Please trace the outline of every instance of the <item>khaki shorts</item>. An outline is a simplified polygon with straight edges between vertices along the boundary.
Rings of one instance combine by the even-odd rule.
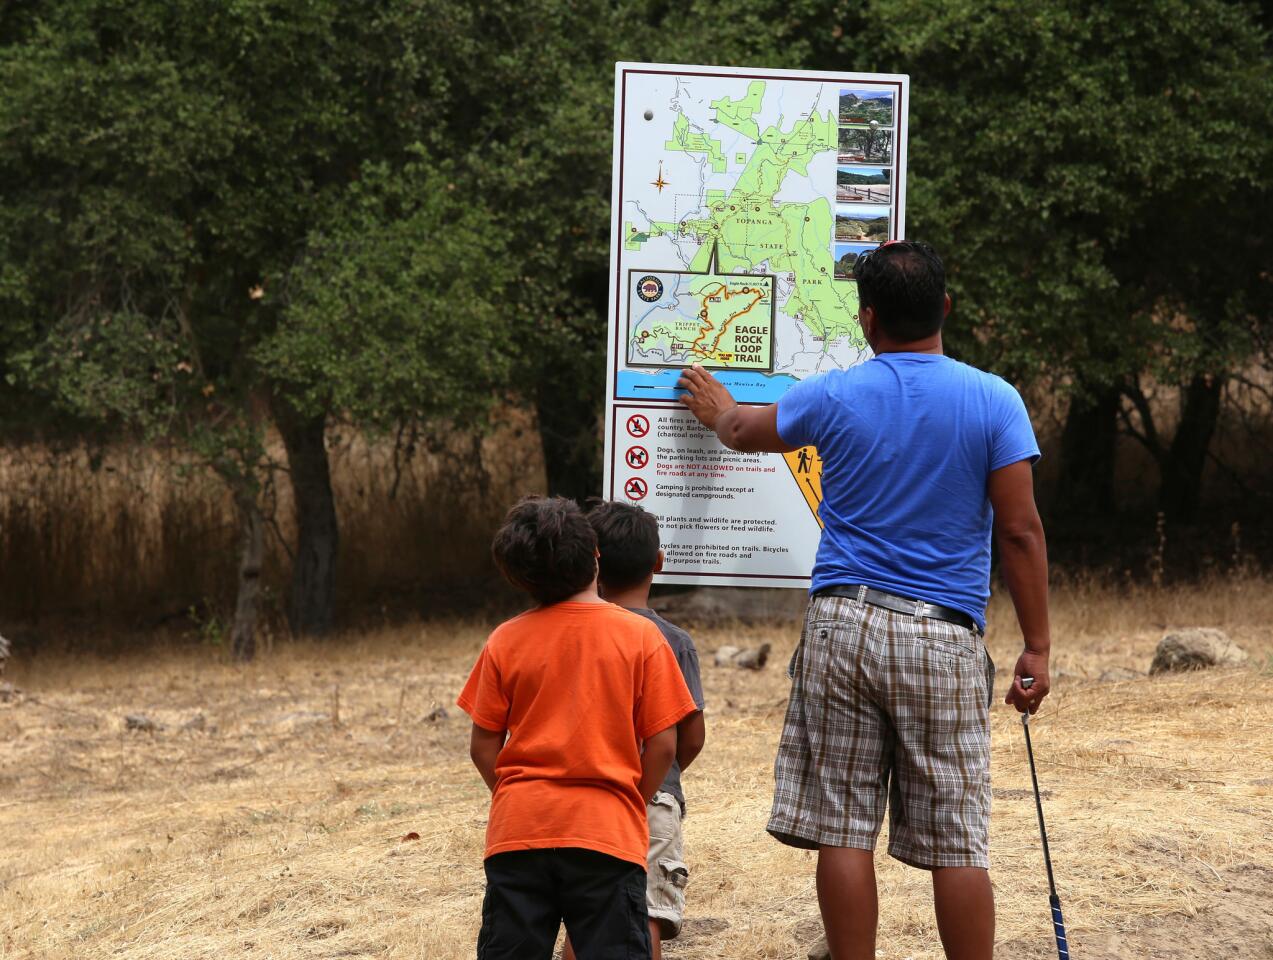
[[[923,868],[989,865],[990,763],[989,708],[994,668],[979,635],[957,624],[899,613],[840,597],[813,597],[801,641],[792,662],[792,689],[775,766],[775,795],[768,831],[783,843],[810,849],[825,845],[873,850],[887,808],[890,819],[889,854],[906,863]]]
[[[650,844],[647,859],[647,906],[650,919],[659,921],[663,940],[672,939],[679,935],[683,918],[688,869],[684,861],[682,830],[682,815],[679,801],[671,794],[661,791],[656,793],[646,808],[650,834]]]

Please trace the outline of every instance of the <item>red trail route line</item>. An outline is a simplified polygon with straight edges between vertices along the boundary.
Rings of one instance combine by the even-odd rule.
[[[724,283],[717,285],[715,289],[701,293],[703,308],[699,316],[704,322],[699,334],[690,346],[690,350],[705,357],[718,355],[720,341],[733,321],[749,312],[766,297],[762,290],[751,287],[744,287],[735,292],[730,292]],[[723,293],[726,301],[735,296],[753,295],[754,299],[742,309],[730,315],[722,324],[710,348],[704,350],[700,345],[714,326],[708,319],[708,303],[711,297]]]

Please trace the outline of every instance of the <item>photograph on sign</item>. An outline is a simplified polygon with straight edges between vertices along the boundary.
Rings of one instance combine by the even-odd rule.
[[[837,207],[835,225],[835,241],[867,241],[882,242],[889,239],[890,233],[889,227],[890,209],[887,205],[868,205],[854,204]]]
[[[883,166],[843,165],[838,168],[836,199],[838,203],[889,203],[891,199],[891,168]]]
[[[841,89],[839,97],[839,123],[844,127],[875,122],[885,126],[892,127],[894,114],[894,91],[882,91],[878,89]]]
[[[863,251],[904,234],[907,77],[901,76],[623,63],[616,66],[612,260],[604,492],[607,498],[638,504],[659,518],[667,561],[661,582],[807,587],[820,531],[820,459],[811,447],[789,454],[740,454],[726,449],[682,407],[676,384],[685,368],[695,363],[711,371],[741,404],[773,404],[795,383],[820,372],[851,367],[871,356],[860,327],[852,265]]]
[[[850,280],[855,279],[853,269],[858,257],[879,245],[872,243],[848,242],[835,244],[835,279],[840,280]]]
[[[873,123],[851,127],[840,127],[838,133],[839,161],[846,164],[852,163],[888,164],[893,162],[893,132]]]

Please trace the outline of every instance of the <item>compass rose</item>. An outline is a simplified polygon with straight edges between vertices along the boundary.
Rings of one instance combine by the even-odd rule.
[[[669,181],[666,181],[663,176],[662,163],[663,162],[659,161],[659,172],[656,180],[651,182],[651,185],[655,186],[660,194],[665,187],[670,185]]]

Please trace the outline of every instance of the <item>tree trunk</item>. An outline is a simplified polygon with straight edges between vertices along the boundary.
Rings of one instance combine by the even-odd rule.
[[[1113,487],[1114,483],[1115,449],[1120,393],[1117,388],[1107,387],[1091,393],[1076,395],[1071,402],[1062,436],[1061,451],[1061,472],[1055,506],[1063,517],[1092,517],[1114,513]]]
[[[329,632],[333,625],[335,573],[339,536],[329,462],[325,442],[326,416],[304,418],[294,412],[286,400],[278,399],[273,404],[274,419],[285,443],[294,498],[297,538],[287,610],[289,624],[294,635],[320,635]]]
[[[601,465],[602,445],[597,412],[603,407],[599,397],[584,396],[574,370],[563,364],[557,374],[551,367],[545,371],[536,398],[537,413],[545,462],[549,493],[580,500],[601,495],[602,487]]]
[[[260,602],[261,575],[264,552],[264,522],[260,507],[253,492],[236,492],[235,500],[241,531],[239,576],[235,610],[231,633],[231,647],[233,659],[241,661],[252,660],[256,651],[256,633]]]
[[[1223,383],[1222,377],[1197,374],[1183,391],[1181,418],[1164,463],[1160,499],[1161,509],[1168,519],[1183,522],[1195,520],[1200,505],[1202,477],[1208,451],[1219,416]]]

